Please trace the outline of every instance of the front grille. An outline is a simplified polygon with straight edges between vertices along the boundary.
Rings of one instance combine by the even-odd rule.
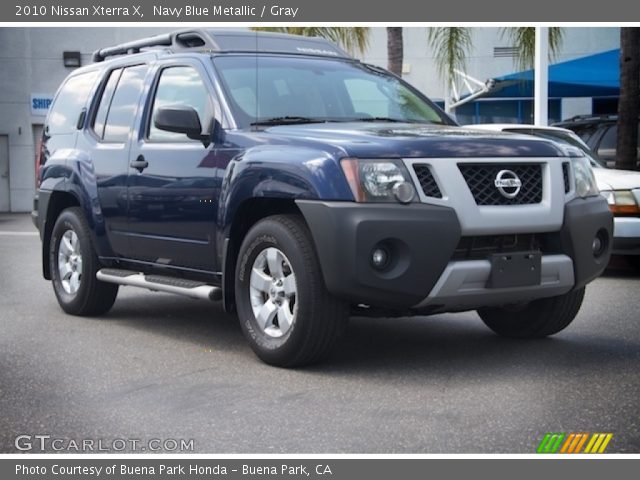
[[[539,251],[543,253],[557,253],[558,249],[558,243],[557,234],[550,234],[508,234],[476,236],[466,236],[461,238],[453,254],[453,260],[472,260],[485,259],[490,255],[496,253],[503,253],[523,251]]]
[[[420,164],[414,165],[414,170],[422,189],[424,193],[427,197],[442,198],[442,194],[436,181],[428,165]]]
[[[459,164],[458,166],[477,204],[483,206],[536,204],[542,202],[542,166],[538,164]],[[509,170],[517,175],[522,183],[520,190],[514,198],[508,198],[502,195],[494,183],[498,174],[501,170]]]
[[[570,183],[570,166],[568,162],[564,162],[562,165],[564,184],[564,189],[565,193],[567,193],[571,190]]]

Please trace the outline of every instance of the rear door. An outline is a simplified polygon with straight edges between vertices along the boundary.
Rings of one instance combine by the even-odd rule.
[[[129,155],[130,162],[147,162],[144,169],[129,168],[128,184],[130,242],[135,259],[171,267],[180,267],[212,272],[216,270],[215,249],[217,200],[220,193],[222,171],[219,167],[217,148],[213,143],[206,148],[201,141],[189,139],[186,135],[159,130],[153,125],[153,119],[159,107],[169,105],[187,105],[197,110],[204,131],[211,131],[215,118],[220,119],[221,112],[214,93],[213,82],[203,65],[196,59],[161,61],[155,67],[154,80],[137,136]]]
[[[99,205],[104,223],[106,236],[115,255],[127,258],[132,255],[128,234],[127,217],[128,202],[126,185],[128,170],[128,158],[135,118],[138,112],[145,83],[145,79],[149,68],[146,64],[136,64],[115,67],[106,72],[101,80],[88,129],[84,130],[78,142],[78,148],[91,154],[93,171],[87,173],[93,176]]]

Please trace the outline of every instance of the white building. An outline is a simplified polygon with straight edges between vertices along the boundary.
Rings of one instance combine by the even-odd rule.
[[[34,188],[35,150],[42,132],[42,125],[51,99],[61,81],[75,67],[66,67],[64,57],[67,51],[67,62],[74,62],[79,51],[82,66],[90,62],[92,52],[98,48],[177,29],[150,27],[124,28],[118,27],[28,28],[0,27],[0,61],[2,65],[0,72],[0,211],[26,212],[31,210]],[[435,100],[442,100],[445,95],[444,81],[437,75],[433,59],[433,52],[428,46],[425,28],[413,27],[404,29],[405,79]],[[504,47],[511,47],[498,28],[473,28],[473,51],[468,60],[467,74],[481,80],[515,72],[513,57],[504,56]],[[566,28],[562,50],[556,61],[564,61],[619,47],[619,28]],[[502,100],[487,100],[481,121],[519,121],[526,113],[526,100]],[[559,99],[550,109],[550,116],[553,120],[593,112],[592,98]],[[386,67],[386,28],[372,28],[369,48],[362,60]],[[458,112],[461,121],[474,119],[463,112]]]

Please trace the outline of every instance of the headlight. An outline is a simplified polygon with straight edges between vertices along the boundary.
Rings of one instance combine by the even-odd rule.
[[[571,159],[574,173],[576,193],[578,196],[583,198],[591,196],[595,196],[600,193],[596,183],[592,168],[587,157],[575,157]]]
[[[341,166],[356,201],[361,202],[391,202],[410,203],[415,197],[415,189],[411,179],[402,162],[395,160],[376,160],[342,159]]]
[[[604,196],[607,201],[612,212],[619,215],[632,214],[636,215],[640,213],[640,209],[633,194],[630,190],[617,190],[613,191],[609,190],[605,190],[600,192],[602,196]]]

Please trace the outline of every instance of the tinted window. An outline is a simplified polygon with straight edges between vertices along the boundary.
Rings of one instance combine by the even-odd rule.
[[[593,148],[593,145],[591,140],[594,135],[598,129],[598,124],[584,124],[582,125],[571,125],[567,127],[575,132],[581,139],[587,143]]]
[[[617,125],[612,125],[604,134],[599,146],[597,150],[606,149],[615,149],[617,142]]]
[[[130,67],[124,69],[121,75],[109,106],[103,137],[105,142],[126,142],[130,131],[143,88],[144,80],[147,69],[146,65]]]
[[[103,90],[100,102],[93,124],[93,131],[102,139],[104,135],[104,129],[112,97],[121,74],[122,69],[118,69],[110,72],[108,80]]]
[[[68,78],[58,94],[52,107],[47,120],[48,130],[48,134],[66,134],[75,132],[80,114],[85,104],[98,75],[98,71],[92,71]]]
[[[286,116],[305,117],[321,121],[349,121],[378,117],[390,117],[399,121],[431,123],[449,123],[435,106],[418,95],[402,81],[379,70],[357,63],[334,60],[284,57],[273,57],[229,56],[216,58],[215,62],[228,92],[238,121],[246,126],[253,122]]]
[[[151,118],[154,119],[158,109],[169,105],[174,106],[179,105],[193,107],[198,114],[203,128],[207,127],[211,117],[211,103],[209,99],[209,93],[198,72],[193,67],[172,67],[163,70],[159,79],[153,105]],[[183,134],[171,132],[158,129],[154,126],[152,121],[149,128],[148,139],[159,141],[185,141],[190,140]]]

